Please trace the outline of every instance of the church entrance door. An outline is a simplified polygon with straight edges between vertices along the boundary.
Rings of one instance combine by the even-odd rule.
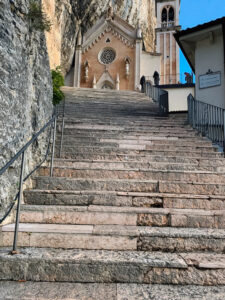
[[[114,88],[115,87],[111,84],[113,83],[108,82],[104,82],[102,86],[102,89],[108,89],[113,90]]]

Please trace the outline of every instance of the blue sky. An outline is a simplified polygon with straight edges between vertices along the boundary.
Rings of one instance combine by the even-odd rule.
[[[225,0],[181,0],[180,23],[182,27],[182,29],[186,29],[192,27],[214,20],[221,17],[225,16]],[[191,72],[191,70],[187,62],[182,53],[181,52],[180,58],[180,62],[181,74],[182,74],[187,71],[187,72]]]

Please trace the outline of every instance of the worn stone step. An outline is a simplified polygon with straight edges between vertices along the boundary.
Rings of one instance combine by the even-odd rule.
[[[225,231],[216,229],[210,229],[182,228],[169,228],[171,227],[162,228],[146,227],[140,228],[139,226],[139,234],[137,244],[137,249],[140,251],[147,251],[156,252],[154,251],[170,252],[174,253],[175,252],[199,252],[220,253],[224,254],[225,248]]]
[[[43,205],[76,205],[80,206],[91,205],[119,206],[150,207],[163,207],[163,199],[161,194],[139,193],[120,192],[106,191],[92,191],[84,190],[80,191],[64,190],[28,190],[24,192],[24,200],[26,204]],[[223,201],[222,200],[218,203],[222,204],[218,207],[223,207],[222,205]],[[168,200],[168,205],[172,205],[171,204]]]
[[[199,150],[191,150],[183,148],[170,150],[152,149],[144,149],[143,145],[127,145],[123,146],[115,148],[107,147],[93,147],[89,145],[87,146],[80,146],[78,145],[74,146],[68,145],[64,145],[62,151],[63,149],[63,157],[74,157],[74,155],[79,155],[80,153],[85,154],[87,153],[91,155],[96,154],[121,155],[119,154],[136,155],[138,154],[143,155],[150,155],[173,156],[192,157],[215,158],[222,158],[222,153],[217,152],[213,149],[210,151],[206,151],[198,149]],[[56,151],[59,151],[59,147],[56,146]]]
[[[18,242],[18,246],[23,247],[52,248],[74,249],[111,250],[137,250],[137,235],[135,229],[127,230],[124,234],[120,234],[117,232],[114,234],[110,234],[104,233],[104,228],[90,225],[84,225],[80,226],[74,225],[45,224],[31,223],[21,223],[19,229]],[[12,245],[13,241],[15,224],[4,225],[2,229],[2,243],[0,243],[0,247],[8,247]]]
[[[136,119],[130,119],[127,122],[125,118],[123,118],[120,120],[116,119],[115,121],[110,115],[108,121],[104,119],[103,120],[96,120],[90,119],[79,121],[75,116],[75,119],[71,119],[67,117],[64,123],[64,129],[72,129],[83,130],[84,132],[88,130],[94,132],[98,131],[104,133],[101,131],[107,131],[111,132],[116,131],[120,132],[121,134],[125,131],[133,132],[130,135],[134,135],[139,132],[148,132],[148,136],[153,132],[159,132],[182,133],[187,134],[191,133],[192,134],[197,133],[190,126],[179,122],[173,124],[169,121],[161,120],[155,121],[151,119],[146,122],[144,120],[139,122],[139,123],[134,120]],[[60,131],[61,128],[60,119],[57,126]]]
[[[70,149],[71,147],[80,149],[82,148],[91,147],[92,149],[96,149],[97,152],[99,148],[103,149],[107,149],[110,147],[111,151],[117,151],[117,149],[121,149],[142,150],[155,150],[164,151],[162,150],[171,151],[185,151],[198,152],[196,151],[205,152],[217,152],[217,148],[215,148],[211,146],[204,146],[195,144],[188,146],[181,143],[177,145],[166,145],[154,143],[153,145],[151,141],[145,141],[142,143],[138,141],[125,141],[127,140],[122,141],[118,141],[118,143],[115,142],[111,144],[110,142],[94,142],[90,143],[87,141],[82,143],[76,140],[72,141],[68,140],[63,142],[63,151],[65,148],[66,152],[69,146]],[[56,143],[56,147],[60,145],[60,141]]]
[[[92,191],[54,190],[28,190],[24,192],[24,200],[26,204],[43,205],[64,205],[68,206],[73,205],[83,206],[88,205],[116,206],[141,207],[162,207],[167,208],[190,209],[215,210],[225,210],[225,196],[213,195],[176,194],[162,193],[151,193],[129,192],[98,191]]]
[[[51,178],[51,177],[36,177],[36,189],[65,190],[89,190],[127,192],[155,192],[164,193],[183,194],[206,195],[225,195],[225,184],[213,183],[214,184],[207,183],[197,182],[180,182],[145,180],[137,180],[129,179],[131,180],[107,179],[86,179],[58,177]]]
[[[213,172],[221,173],[225,173],[225,159],[221,160],[217,159],[213,160],[209,160],[193,159],[188,160],[170,157],[169,157],[166,162],[166,158],[161,159],[161,156],[159,159],[156,157],[154,162],[154,158],[149,157],[149,160],[143,157],[143,161],[137,157],[139,160],[135,160],[127,159],[126,161],[124,156],[117,160],[112,158],[112,160],[97,160],[95,161],[90,159],[85,160],[61,159],[55,159],[54,164],[57,168],[58,166],[62,167],[85,168],[94,169],[98,169],[98,168],[110,170],[121,169],[141,169],[164,170],[173,170],[194,171],[198,170],[203,171],[203,170]],[[222,165],[220,164],[222,160]]]
[[[187,300],[191,299],[200,300],[221,300],[224,298],[225,290],[225,286],[206,287],[190,285],[188,286],[183,286],[148,284],[119,284],[113,283],[109,284],[99,283],[89,283],[85,284],[80,283],[38,282],[22,282],[4,281],[0,283],[0,293],[5,300],[15,299],[15,295],[17,295],[18,299],[36,300],[40,298],[43,300],[80,300],[78,299],[87,300],[105,300],[106,294],[108,299],[113,300],[122,300],[126,299],[133,300],[159,300]]]
[[[162,208],[132,207],[100,206],[91,205],[89,206],[67,206],[25,205],[22,208],[20,220],[24,223],[31,223],[35,222],[53,224],[71,224],[75,225],[80,224],[93,225],[126,225],[149,226],[165,227],[169,226],[174,227],[199,228],[225,228],[225,210],[216,210],[184,209]]]
[[[132,283],[190,285],[225,285],[225,255],[219,254],[208,254],[188,253],[184,254],[166,253],[156,253],[129,251],[84,250],[41,249],[27,248],[21,250],[21,254],[11,255],[8,249],[2,249],[0,253],[1,268],[0,277],[1,280],[59,282],[87,282],[92,283],[96,282],[107,283],[113,282],[124,283]]]
[[[98,168],[94,169],[85,168],[63,167],[54,167],[53,173],[55,177],[83,178],[90,179],[126,179],[155,180],[162,181],[160,180],[175,181],[189,182],[216,183],[221,183],[225,184],[225,174],[223,173],[217,174],[219,173],[203,170],[205,171],[196,170],[198,171],[170,170],[164,170],[142,169],[129,169],[125,170],[115,169],[110,170]],[[39,171],[39,176],[49,176],[49,167],[42,167]]]
[[[74,190],[94,190],[103,191],[101,190],[110,191],[124,191],[129,192],[133,191],[138,192],[158,192],[158,181],[144,180],[146,181],[136,180],[115,180],[109,179],[105,180],[81,179],[68,178],[46,177],[42,176],[36,178],[36,188],[39,189]]]
[[[20,247],[56,248],[71,249],[108,250],[120,250],[149,251],[153,252],[157,251],[166,252],[205,252],[224,253],[225,247],[225,230],[194,229],[180,228],[162,228],[132,226],[110,225],[70,225],[27,223],[20,223],[18,242]],[[2,227],[1,247],[6,247],[11,246],[13,242],[14,230],[15,224],[10,224]]]
[[[178,194],[180,193],[206,195],[224,195],[225,193],[225,185],[223,184],[216,183],[210,184],[211,183],[193,182],[178,182],[160,181],[159,184],[159,190],[157,191],[164,193],[174,193]]]
[[[200,135],[198,132],[191,129],[180,129],[178,126],[178,129],[171,127],[167,126],[164,128],[160,129],[156,126],[155,128],[151,126],[147,127],[136,127],[130,128],[130,126],[126,128],[121,126],[100,125],[96,126],[86,125],[69,125],[69,124],[64,127],[64,132],[66,135],[76,133],[82,133],[85,137],[87,134],[91,136],[95,135],[96,136],[125,135],[125,134],[130,135],[137,135],[135,136],[149,135],[153,136],[157,135],[159,136],[174,137],[172,136],[184,138],[189,137],[196,137]]]
[[[149,133],[149,131],[147,130],[143,131],[139,130],[138,132],[136,128],[135,134],[133,130],[128,130],[119,131],[116,127],[115,130],[106,130],[96,131],[98,130],[93,131],[89,129],[86,130],[69,128],[65,128],[63,133],[67,136],[79,136],[94,137],[99,136],[97,137],[108,138],[113,138],[118,137],[122,138],[127,135],[127,136],[131,135],[140,136],[147,135],[152,137],[152,138],[156,137],[163,138],[180,138],[191,141],[193,138],[194,142],[198,137],[201,140],[206,140],[206,138],[201,137],[199,133],[197,132],[190,133],[189,131],[188,133],[182,132],[172,132],[168,130],[167,132],[159,131],[153,131]],[[58,133],[61,134],[61,130],[58,130]]]
[[[138,154],[134,155],[118,154],[110,155],[104,154],[100,155],[96,154],[85,155],[79,154],[76,158],[72,159],[63,159],[55,158],[56,166],[58,163],[63,165],[65,163],[72,164],[77,162],[82,163],[140,163],[138,164],[144,163],[148,163],[175,164],[181,164],[188,165],[186,164],[198,165],[201,167],[209,166],[207,167],[219,167],[223,168],[225,164],[224,158],[218,158],[210,159],[199,157],[185,157],[171,156],[149,155],[142,155]]]
[[[143,144],[156,145],[154,144],[161,145],[171,145],[194,146],[203,146],[212,147],[212,143],[209,141],[205,140],[193,139],[190,141],[190,139],[181,138],[175,137],[171,137],[165,138],[167,137],[149,136],[125,136],[127,135],[116,136],[116,135],[110,138],[111,139],[108,138],[97,136],[96,137],[92,136],[82,136],[77,134],[75,135],[64,135],[63,138],[63,143],[70,142],[68,141],[85,144],[89,143],[93,144],[94,143],[122,143],[126,140],[126,143]],[[59,134],[58,137],[57,142],[61,142],[61,137]]]
[[[111,162],[107,161],[99,162],[82,162],[67,160],[61,160],[59,159],[55,161],[55,167],[61,167],[66,168],[66,167],[78,169],[89,169],[89,170],[93,169],[112,170],[125,170],[134,169],[139,170],[143,169],[148,170],[146,169],[167,170],[185,170],[189,171],[202,170],[200,169],[205,170],[204,166],[199,168],[198,163],[193,164],[183,163],[176,163],[154,162],[140,162],[136,161],[132,162],[123,162],[117,161]]]

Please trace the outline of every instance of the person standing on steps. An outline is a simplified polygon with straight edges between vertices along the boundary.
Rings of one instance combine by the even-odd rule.
[[[146,79],[144,75],[143,75],[140,80],[141,90],[142,93],[145,93],[145,89]]]
[[[159,74],[156,70],[153,75],[154,81],[154,83],[156,86],[159,85],[160,79]]]

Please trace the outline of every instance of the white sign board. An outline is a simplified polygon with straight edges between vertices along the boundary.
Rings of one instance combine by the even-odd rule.
[[[217,73],[213,73],[202,75],[199,76],[199,88],[202,89],[206,88],[213,87],[221,85],[221,72],[215,72]]]

